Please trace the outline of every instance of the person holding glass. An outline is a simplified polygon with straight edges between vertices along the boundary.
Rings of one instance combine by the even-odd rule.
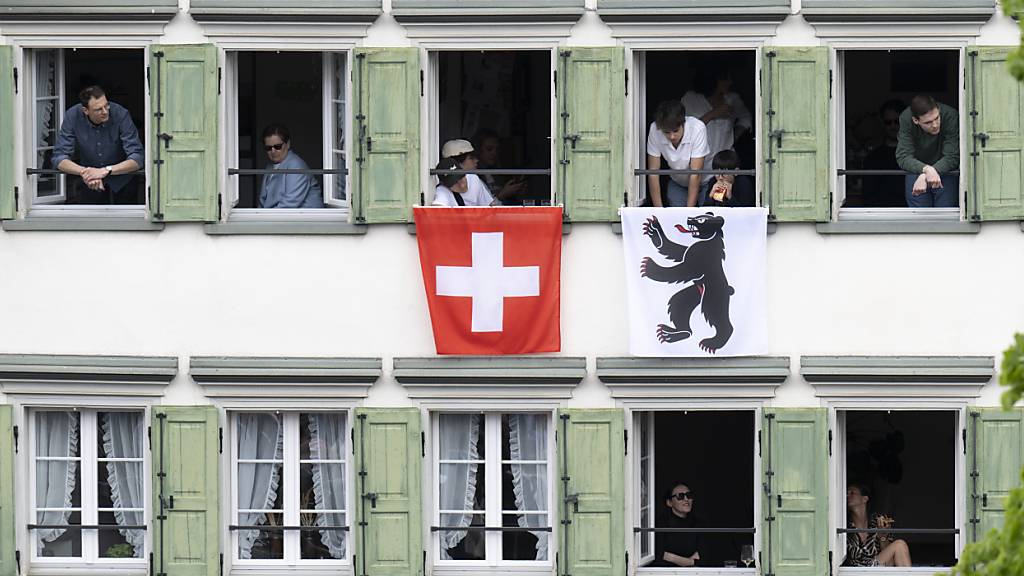
[[[901,539],[894,540],[890,533],[848,533],[846,555],[843,566],[887,566],[908,567],[912,566],[909,548],[906,542]],[[883,514],[875,514],[869,518],[867,508],[871,495],[870,490],[866,485],[853,483],[847,487],[848,527],[855,529],[879,529],[892,528],[894,523],[892,518]]]
[[[690,567],[697,566],[700,559],[701,535],[691,532],[657,532],[655,540],[655,560],[652,566],[665,567]],[[669,511],[658,528],[694,528],[700,526],[693,512],[694,494],[685,482],[677,482],[665,493],[665,504]]]

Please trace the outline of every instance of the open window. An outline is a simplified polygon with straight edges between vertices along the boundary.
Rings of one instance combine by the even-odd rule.
[[[552,467],[551,416],[544,413],[442,413],[435,416],[433,426],[436,487],[434,495],[435,513],[431,530],[435,548],[435,569],[460,566],[494,567],[506,565],[528,565],[551,566],[553,558],[551,551],[552,521],[551,517]]]
[[[137,207],[146,203],[146,186],[145,161],[136,173],[107,176],[105,190],[93,191],[79,177],[61,173],[54,164],[54,155],[65,149],[71,160],[83,166],[102,167],[115,164],[125,159],[127,151],[145,154],[146,83],[144,49],[92,49],[31,48],[25,50],[26,77],[24,83],[26,119],[24,150],[27,180],[25,184],[31,209],[43,209],[56,205],[128,205]],[[99,142],[101,152],[82,155],[81,142],[67,140],[62,147],[60,134],[65,115],[81,113],[80,90],[90,86],[100,86],[111,104],[110,118],[103,129],[111,134],[97,135],[93,143]],[[118,134],[118,126],[135,132],[133,141]]]
[[[648,196],[648,140],[659,104],[668,101],[679,100],[683,102],[686,116],[704,120],[709,152],[699,173],[701,184],[707,183],[719,174],[748,179],[751,206],[756,204],[755,182],[757,159],[756,110],[758,95],[756,50],[678,51],[634,51],[634,68],[636,72],[634,106],[634,171],[637,202],[643,204]],[[675,181],[686,187],[691,173],[688,162],[683,161],[670,165],[664,154],[657,173],[663,197],[671,181]],[[725,169],[713,170],[714,156],[722,150],[733,150],[737,154],[735,166]],[[679,154],[689,149],[687,145],[693,138],[686,136],[685,128]]]
[[[959,441],[959,412],[954,410],[909,411],[841,410],[836,412],[837,438],[836,454],[840,459],[840,472],[835,479],[836,514],[835,561],[842,573],[849,566],[870,566],[871,559],[893,541],[900,540],[906,543],[912,566],[938,568],[956,564],[960,546],[960,533],[957,523],[957,503],[962,497],[958,460],[962,451]],[[870,528],[855,527],[851,504],[858,504],[848,493],[849,487],[856,487],[857,493],[867,492],[867,520]],[[850,552],[853,538],[861,539],[863,551]],[[869,532],[881,528],[883,524],[891,525],[891,529],[878,533]]]
[[[347,212],[349,204],[346,149],[348,86],[348,55],[342,52],[288,51],[231,51],[226,54],[228,76],[227,80],[226,207],[236,212],[254,209],[298,209],[335,208]],[[269,130],[276,133],[265,142],[264,134]],[[288,134],[281,133],[282,126]]]
[[[666,560],[665,552],[689,557],[695,548],[699,555],[696,567],[744,567],[744,557],[753,566],[755,556],[755,462],[758,456],[755,447],[755,413],[751,410],[725,411],[690,411],[634,412],[634,448],[633,538],[639,568],[671,568],[680,566]],[[687,493],[691,495],[689,513],[669,506],[673,494]],[[694,518],[688,522],[680,513]]]
[[[862,217],[877,212],[887,218],[896,218],[903,214],[911,216],[905,191],[908,174],[896,163],[896,148],[901,115],[916,94],[930,95],[941,106],[947,106],[957,114],[958,124],[952,128],[959,132],[959,112],[961,108],[962,64],[960,50],[841,50],[836,53],[837,83],[835,141],[840,217]],[[958,218],[962,204],[961,190],[963,186],[962,156],[959,165],[944,174],[955,189],[947,192],[953,205],[942,207],[916,208],[933,217],[943,214],[951,218]],[[958,154],[963,145],[957,142]]]
[[[462,166],[481,177],[491,195],[506,205],[550,205],[552,196],[551,164],[552,158],[552,55],[550,50],[522,50],[512,51],[489,50],[485,51],[438,51],[431,54],[432,74],[436,88],[431,100],[434,111],[430,116],[437,123],[430,127],[437,147],[432,157],[432,167],[440,157],[444,143],[455,138],[472,142],[476,168],[469,164]]]

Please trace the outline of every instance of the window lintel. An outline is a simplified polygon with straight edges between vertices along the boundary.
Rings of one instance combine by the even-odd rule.
[[[376,358],[309,357],[192,357],[189,361],[189,374],[194,381],[204,388],[206,395],[210,397],[283,397],[362,398],[367,397],[369,388],[381,375],[382,359]]]
[[[915,397],[976,398],[994,375],[994,357],[990,356],[801,356],[800,375],[815,387],[815,394],[820,397],[844,397],[865,395],[887,397],[911,396]]]
[[[9,394],[58,394],[105,395],[109,394],[147,396],[159,396],[177,374],[178,358],[172,357],[128,356],[48,355],[36,354],[0,354],[0,390]]]
[[[531,403],[544,406],[572,397],[572,391],[586,375],[586,359],[581,357],[511,357],[483,356],[477,357],[415,358],[394,358],[393,378],[405,387],[411,399],[486,401],[497,398],[522,400],[529,399]]]
[[[597,377],[610,388],[614,398],[731,398],[774,398],[775,389],[790,376],[790,357],[685,358],[675,357],[598,357],[597,362]]]

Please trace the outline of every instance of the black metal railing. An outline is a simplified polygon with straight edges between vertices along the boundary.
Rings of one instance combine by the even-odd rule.
[[[753,169],[731,169],[729,170],[721,169],[642,169],[634,169],[634,176],[649,175],[725,175],[737,175],[756,176],[757,170]]]
[[[147,525],[112,525],[104,524],[82,525],[39,524],[27,524],[27,530],[49,530],[53,529],[77,531],[88,530],[148,530]]]
[[[333,525],[319,526],[289,526],[267,525],[228,525],[229,531],[244,531],[255,530],[271,532],[272,531],[350,531],[350,526]]]
[[[458,526],[430,526],[430,532],[467,531],[502,532],[552,532],[553,530],[551,526],[542,527],[496,526],[468,526],[464,527]]]
[[[753,527],[741,528],[713,527],[692,527],[666,528],[644,527],[633,527],[633,533],[682,533],[705,534],[755,534],[757,529]]]
[[[863,529],[853,528],[836,528],[836,534],[933,534],[948,534],[955,535],[960,534],[959,528],[867,528]]]

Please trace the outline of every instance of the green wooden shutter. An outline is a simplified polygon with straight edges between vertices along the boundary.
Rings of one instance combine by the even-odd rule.
[[[357,123],[356,162],[353,167],[355,188],[354,209],[356,222],[406,222],[411,220],[412,207],[420,197],[420,113],[419,50],[415,48],[391,48],[387,49],[356,49],[356,61]]]
[[[8,405],[0,405],[0,576],[14,576],[16,572],[15,552],[16,546],[15,533],[14,486],[14,459],[12,417],[12,407]]]
[[[152,480],[154,528],[153,543],[155,573],[163,572],[170,576],[217,576],[219,572],[219,467],[218,463],[219,433],[217,408],[210,406],[161,406],[153,408],[152,435]]]
[[[1010,491],[1020,485],[1022,469],[1024,465],[1024,412],[1020,409],[1008,412],[995,409],[974,409],[971,413],[971,425],[972,435],[968,457],[967,507],[970,514],[968,529],[968,541],[976,541],[992,529],[1002,527]]]
[[[559,510],[561,522],[553,525],[558,530],[560,573],[576,576],[618,576],[626,572],[625,553],[624,446],[623,412],[617,409],[586,410],[580,409],[564,409],[559,411],[557,459],[562,472],[559,477],[567,477],[569,482],[559,481]]]
[[[192,45],[151,45],[151,68],[150,75],[153,118],[150,124],[149,158],[153,165],[151,209],[156,220],[171,221],[213,221],[217,220],[218,178],[218,94],[219,80],[217,48],[211,44]]]
[[[826,409],[766,409],[762,435],[767,440],[762,452],[764,481],[767,485],[762,528],[762,542],[766,542],[766,550],[762,552],[763,572],[781,576],[819,576],[828,572],[828,467]]]
[[[0,47],[0,219],[12,219],[16,212],[14,189],[17,181],[15,173],[15,115],[14,110],[15,94],[13,82],[13,46],[4,45]]]
[[[574,47],[559,51],[559,105],[561,112],[557,121],[557,147],[560,171],[555,173],[559,192],[557,201],[563,204],[567,219],[578,222],[595,221],[617,221],[624,194],[624,122],[625,118],[624,49],[620,47],[587,48]]]
[[[763,176],[766,187],[764,202],[777,221],[828,221],[830,217],[829,136],[829,107],[830,85],[827,47],[773,47],[766,49],[764,67],[767,78],[763,90],[765,117],[763,121],[764,162]]]
[[[394,409],[364,409],[357,409],[354,448],[355,464],[358,468],[356,540],[357,544],[355,564],[357,573],[375,576],[414,576],[423,574],[422,535],[421,475],[422,445],[420,411],[414,408]]]
[[[1024,191],[1021,186],[1024,167],[1024,92],[1020,83],[1010,75],[1006,67],[1006,57],[1016,47],[974,47],[969,49],[969,77],[972,84],[971,97],[971,109],[977,112],[976,126],[968,116],[968,127],[972,129],[972,139],[967,145],[970,153],[968,166],[970,177],[967,198],[972,219],[991,220],[1011,220],[1024,219]]]

